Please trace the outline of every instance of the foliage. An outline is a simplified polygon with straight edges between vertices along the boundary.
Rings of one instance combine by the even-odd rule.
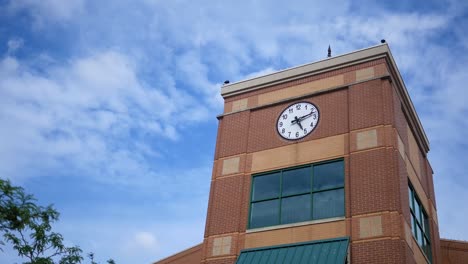
[[[10,243],[17,252],[20,257],[28,260],[23,264],[71,264],[80,263],[84,259],[81,255],[82,250],[78,247],[68,247],[64,245],[63,238],[61,234],[52,231],[51,224],[59,219],[59,213],[50,205],[46,207],[37,205],[33,196],[24,192],[23,188],[12,186],[10,182],[0,178],[0,233],[3,237],[2,246],[6,242]]]
[[[88,257],[91,261],[91,263],[89,264],[98,264],[98,263],[94,261],[94,254],[95,253],[91,252],[89,254],[88,252]],[[114,260],[112,259],[110,259],[106,261],[108,262],[106,263],[111,264],[116,264]]]

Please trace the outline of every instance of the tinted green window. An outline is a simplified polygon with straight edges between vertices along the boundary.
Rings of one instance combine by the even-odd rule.
[[[420,204],[417,202],[415,202],[415,205],[414,214],[416,218],[416,221],[421,222],[421,211]]]
[[[424,215],[424,227],[423,225],[424,233],[428,236],[426,237],[430,238],[429,233],[430,235],[429,221],[427,215]]]
[[[249,228],[255,228],[281,224],[285,224],[327,218],[344,216],[344,163],[341,159],[337,161],[325,162],[303,166],[298,168],[288,169],[253,176]]]
[[[424,245],[423,250],[429,258],[431,258],[431,254],[432,255],[430,243],[428,239],[425,239],[425,241]]]
[[[257,201],[266,199],[275,198],[279,196],[280,186],[280,179],[281,173],[274,173],[268,175],[255,177],[253,180],[253,201]]]
[[[302,168],[291,170],[287,170],[283,172],[282,192],[282,196],[285,196],[310,192],[311,184],[311,167]]]
[[[289,223],[300,222],[310,220],[311,214],[310,202],[311,198],[310,194],[305,194],[307,195],[303,195],[288,197],[282,199],[282,203],[281,210],[282,210],[281,217],[281,223],[284,224]]]
[[[250,224],[252,228],[259,227],[274,225],[279,224],[279,199],[274,199],[276,200],[271,200],[260,202],[253,203],[251,209],[251,220]]]
[[[410,209],[413,210],[414,210],[413,203],[412,191],[410,187],[408,187],[409,193],[409,201]]]
[[[313,177],[314,191],[319,190],[327,189],[344,186],[344,171],[343,162],[341,161],[339,162],[327,163],[315,166],[314,167],[314,173]]]
[[[319,219],[335,217],[342,216],[344,215],[344,189],[335,189],[337,190],[326,191],[315,193],[313,195],[313,219]]]
[[[417,239],[418,244],[421,248],[423,245],[423,234],[420,227],[418,227],[420,226],[416,227]]]
[[[409,186],[409,200],[411,215],[411,227],[413,232],[413,236],[414,236],[418,244],[429,260],[431,261],[432,257],[431,247],[430,242],[430,231],[429,222],[427,214],[422,205],[417,195],[412,186]]]

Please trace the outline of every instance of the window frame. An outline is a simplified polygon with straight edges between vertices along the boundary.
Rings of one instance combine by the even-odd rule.
[[[432,244],[430,230],[429,217],[415,189],[409,180],[408,185],[409,204],[410,214],[410,220],[411,232],[418,246],[421,250],[430,263],[432,263]],[[418,212],[416,212],[416,205],[418,206],[419,210],[419,216],[415,216]],[[422,237],[422,245],[418,242]]]
[[[335,159],[323,161],[307,164],[290,167],[269,171],[253,174],[251,176],[248,219],[247,222],[247,229],[268,228],[278,226],[326,219],[340,217],[344,217],[346,214],[346,202],[345,187],[346,165],[343,157]],[[343,215],[341,216],[314,219],[313,211],[314,207],[314,201],[313,196],[317,193],[321,193],[335,190],[343,190]],[[284,198],[298,197],[304,195],[309,195],[310,207],[310,212],[308,220],[294,222],[282,223],[282,202]],[[314,190],[314,167],[325,164],[333,163],[336,162],[342,162],[343,166],[342,176],[343,174],[343,181],[341,185],[337,185],[333,187],[325,188],[317,190]],[[310,168],[310,186],[309,191],[300,192],[292,194],[283,195],[283,172],[294,170],[302,168]],[[272,200],[278,200],[278,215],[277,224],[273,224],[259,227],[252,227],[251,223],[252,211],[252,205],[261,202],[270,201]],[[254,190],[254,178],[274,174],[279,172],[280,174],[279,185],[280,183],[278,197],[253,200]]]

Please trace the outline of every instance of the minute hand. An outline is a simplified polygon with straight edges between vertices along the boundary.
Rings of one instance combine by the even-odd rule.
[[[299,117],[297,121],[295,120],[292,121],[292,123],[301,122],[301,121],[310,117],[314,114],[314,112],[310,112],[310,113],[304,116]]]

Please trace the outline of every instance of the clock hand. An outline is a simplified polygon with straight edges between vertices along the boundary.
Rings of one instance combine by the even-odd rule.
[[[312,111],[312,112],[303,116],[299,118],[299,121],[301,121],[308,118],[309,117],[313,115],[314,111]]]
[[[308,118],[309,117],[314,113],[312,112],[310,113],[305,115],[301,117],[297,118],[297,115],[294,120],[291,121],[292,124],[294,124]]]
[[[303,128],[300,122],[301,122],[300,117],[299,119],[296,115],[293,121],[291,121],[292,124],[297,123],[301,129],[302,131]]]

